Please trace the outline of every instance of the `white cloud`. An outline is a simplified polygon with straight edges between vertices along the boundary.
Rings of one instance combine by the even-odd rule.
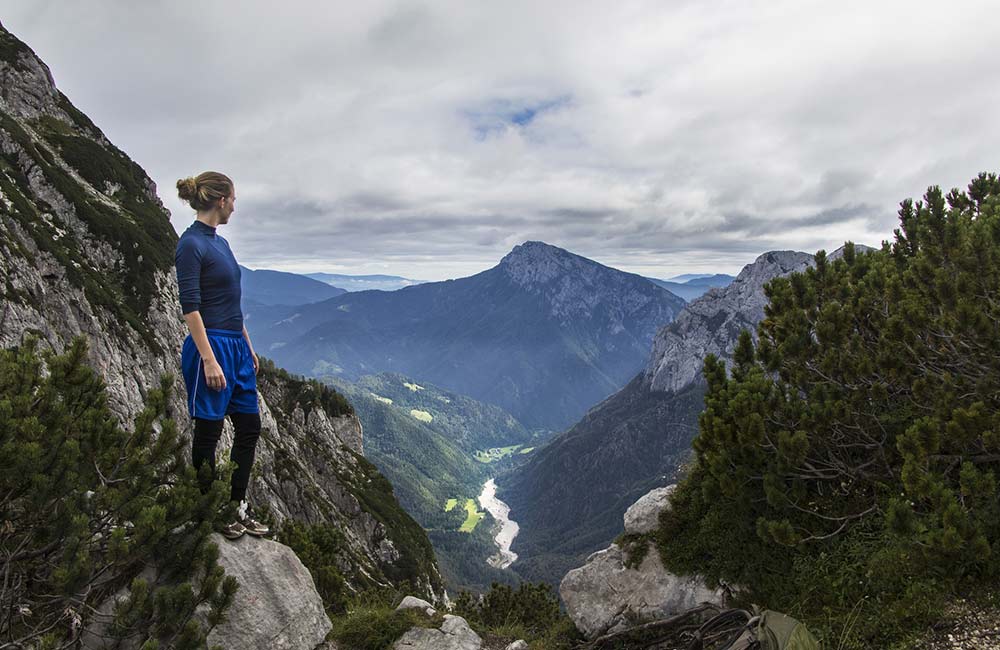
[[[154,178],[179,230],[191,220],[172,189],[176,179],[206,169],[225,171],[238,183],[237,212],[225,232],[245,265],[298,271],[385,272],[425,279],[465,276],[491,266],[517,242],[539,239],[624,269],[661,276],[702,271],[734,271],[764,250],[832,248],[847,239],[873,244],[891,236],[897,202],[936,183],[950,189],[995,164],[1000,131],[992,112],[1000,101],[1000,75],[990,48],[1000,34],[1000,22],[990,2],[957,2],[944,9],[930,2],[626,2],[391,3],[221,2],[50,2],[7,0],[3,23],[47,61],[60,88]]]

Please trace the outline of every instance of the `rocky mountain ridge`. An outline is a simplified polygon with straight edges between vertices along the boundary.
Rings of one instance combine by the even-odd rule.
[[[578,418],[590,406],[619,388],[644,365],[653,336],[681,310],[684,301],[640,276],[624,273],[539,241],[519,245],[493,268],[466,278],[420,284],[391,292],[369,291],[347,294],[318,303],[275,311],[270,318],[255,316],[248,327],[262,351],[293,371],[318,378],[339,377],[351,380],[368,373],[397,372],[497,406],[510,412],[529,429],[559,429]]]
[[[728,286],[712,289],[700,298],[688,304],[677,319],[657,333],[643,378],[651,391],[676,392],[701,379],[702,363],[706,355],[712,354],[729,362],[740,332],[746,328],[756,338],[756,325],[764,319],[768,300],[764,292],[764,285],[775,278],[803,271],[815,264],[814,255],[795,251],[771,251],[761,255],[751,264],[744,267],[736,278]],[[835,260],[843,255],[843,246],[828,255],[828,259]],[[872,250],[868,246],[854,245],[858,253]]]
[[[545,296],[551,315],[565,324],[574,319],[593,319],[601,306],[616,317],[609,326],[616,332],[626,329],[621,317],[634,313],[650,302],[652,292],[645,290],[642,283],[646,279],[634,274],[622,272],[566,250],[538,241],[527,241],[515,247],[501,259],[496,268],[508,277],[515,284],[528,292]]]

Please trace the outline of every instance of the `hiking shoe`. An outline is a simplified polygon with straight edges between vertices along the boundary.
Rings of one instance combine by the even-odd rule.
[[[235,540],[241,537],[247,530],[245,526],[238,520],[230,523],[223,527],[221,530],[222,535],[231,540]]]
[[[245,501],[241,501],[238,511],[239,522],[244,528],[245,532],[251,535],[259,537],[267,535],[270,531],[269,527],[255,519],[250,512],[249,504]]]

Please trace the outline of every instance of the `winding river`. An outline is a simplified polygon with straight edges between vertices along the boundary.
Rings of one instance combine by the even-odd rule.
[[[519,530],[518,524],[508,518],[510,510],[508,505],[496,498],[496,486],[494,478],[484,482],[483,490],[478,498],[479,505],[501,523],[500,531],[495,535],[495,541],[499,549],[499,553],[489,558],[488,563],[492,566],[502,569],[509,567],[517,558],[517,554],[510,550],[511,545]]]

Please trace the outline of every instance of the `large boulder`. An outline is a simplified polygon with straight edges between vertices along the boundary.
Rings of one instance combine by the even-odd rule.
[[[240,585],[224,622],[212,630],[208,637],[208,645],[218,644],[226,648],[244,648],[248,650],[310,650],[321,644],[332,627],[310,573],[289,547],[273,541],[245,535],[234,542],[213,533],[213,541],[218,544],[220,551],[219,563],[227,574],[236,578]]]
[[[578,629],[589,638],[626,629],[639,622],[666,618],[706,602],[721,605],[724,599],[723,590],[711,590],[699,576],[675,576],[664,568],[658,551],[651,541],[646,541],[646,552],[640,564],[634,568],[626,567],[623,549],[616,544],[590,555],[585,565],[567,573],[560,585],[559,590],[568,614]],[[655,521],[662,509],[668,505],[662,487],[639,499],[630,510],[634,514],[631,522],[632,532],[646,532],[651,529],[640,522]]]
[[[482,645],[481,639],[469,626],[465,619],[459,616],[446,614],[440,629],[417,627],[412,628],[393,644],[393,650],[480,650]]]
[[[225,620],[210,631],[207,639],[209,647],[217,644],[224,648],[240,648],[246,650],[326,650],[331,647],[323,641],[332,627],[310,573],[290,548],[280,543],[247,535],[231,542],[215,532],[211,538],[220,550],[218,562],[229,576],[235,577],[241,584],[225,614]],[[115,601],[127,596],[127,588],[123,588],[99,608],[94,624],[85,629],[81,637],[82,647],[91,650],[102,650],[107,647],[134,649],[138,643],[115,646],[113,640],[105,637]],[[157,585],[155,569],[149,565],[141,575],[154,590]],[[196,610],[195,616],[204,626],[209,608],[206,603]]]

